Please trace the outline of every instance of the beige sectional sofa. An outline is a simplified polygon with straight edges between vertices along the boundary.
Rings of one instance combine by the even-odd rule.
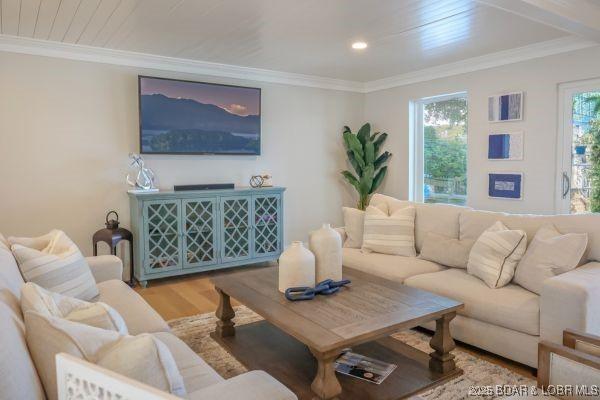
[[[563,233],[588,233],[588,245],[585,264],[571,271],[545,281],[541,296],[529,291],[513,283],[498,289],[489,288],[482,280],[467,273],[465,269],[451,268],[418,258],[371,253],[364,253],[358,248],[343,248],[343,262],[345,266],[371,273],[464,302],[465,307],[453,321],[451,327],[453,336],[461,341],[532,367],[537,367],[537,350],[540,339],[562,344],[562,332],[567,328],[600,335],[600,261],[600,218],[600,214],[568,215],[520,215],[473,210],[469,208],[449,205],[413,203],[378,194],[371,199],[371,205],[386,203],[390,212],[411,205],[416,207],[415,228],[415,247],[419,253],[425,237],[429,231],[460,240],[467,239],[476,240],[483,231],[499,220],[511,229],[525,230],[529,242],[542,225],[551,222]],[[434,329],[432,324],[424,326]]]
[[[297,397],[285,387],[269,375],[261,371],[252,371],[226,381],[183,342],[171,333],[167,324],[141,297],[121,280],[122,272],[121,260],[113,256],[100,256],[87,259],[97,284],[100,294],[96,300],[107,303],[119,312],[125,321],[131,336],[143,333],[152,333],[169,348],[184,380],[189,399],[196,400],[220,399],[283,400],[293,400]],[[24,325],[19,302],[21,287],[24,283],[12,253],[0,242],[0,399],[38,400],[46,398],[37,371],[28,351],[25,338]]]

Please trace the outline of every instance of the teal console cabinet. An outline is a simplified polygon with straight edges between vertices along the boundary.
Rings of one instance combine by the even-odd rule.
[[[135,253],[134,276],[144,288],[149,280],[267,261],[276,260],[282,251],[283,235],[283,195],[285,188],[273,187],[256,189],[246,188],[175,192],[129,193],[132,231],[134,235],[134,249]]]

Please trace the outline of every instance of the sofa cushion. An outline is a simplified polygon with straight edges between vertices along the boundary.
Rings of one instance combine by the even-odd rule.
[[[150,333],[164,331],[169,331],[169,327],[156,311],[138,294],[126,284],[119,280],[108,280],[98,284],[99,296],[92,300],[103,302],[114,308],[121,316],[124,320],[131,335],[136,335],[142,333]]]
[[[414,240],[414,227],[415,207],[408,207],[397,210],[388,216],[385,212],[374,206],[368,206],[365,212],[364,221],[364,228],[362,250],[368,252],[372,251],[379,253],[412,257],[416,256]]]
[[[234,377],[220,383],[189,394],[187,399],[192,400],[225,399],[266,400],[297,400],[297,396],[286,387],[270,375],[263,371],[252,371]]]
[[[65,233],[59,230],[53,230],[47,234],[34,238],[9,238],[9,242],[12,244],[11,249],[16,259],[25,280],[33,282],[51,291],[85,300],[89,300],[98,295],[95,280],[85,259],[79,249]]]
[[[414,257],[407,257],[390,255],[375,253],[364,253],[359,249],[343,248],[343,266],[355,269],[401,283],[407,278],[414,275],[440,271],[446,268],[436,263]]]
[[[188,393],[199,390],[224,380],[217,372],[212,369],[209,365],[181,340],[169,332],[158,332],[153,334],[156,337],[168,347],[184,380],[185,386]]]
[[[472,210],[463,210],[460,214],[460,238],[476,240],[490,225],[497,221],[501,221],[510,229],[517,229],[524,230],[527,234],[529,241],[533,240],[536,233],[544,224],[552,223],[562,234],[571,233],[588,233],[588,242],[586,254],[580,263],[584,263],[588,260],[600,260],[600,214],[596,213],[577,214],[567,215],[544,215],[510,214],[495,212]]]
[[[5,304],[0,301],[0,325],[1,329],[0,338],[0,398],[5,399],[34,400],[41,400],[46,398],[37,372],[29,352],[26,341],[24,324],[19,310],[15,311]]]
[[[406,285],[422,289],[463,302],[465,307],[458,311],[459,314],[492,324],[515,330],[532,335],[539,335],[540,307],[539,295],[528,291],[517,285],[512,284],[496,289],[489,288],[481,279],[470,275],[464,270],[452,268],[441,272],[418,275],[405,280]]]
[[[448,267],[461,268],[466,269],[467,267],[470,251],[474,243],[472,240],[461,240],[454,238],[450,238],[430,231],[426,236],[419,257],[423,259],[438,263]]]
[[[445,204],[431,204],[407,201],[380,194],[376,194],[371,198],[370,205],[378,206],[383,203],[388,205],[389,214],[400,208],[404,208],[408,206],[413,206],[416,208],[415,223],[415,242],[416,250],[420,252],[427,233],[432,232],[452,238],[459,238],[459,217],[460,213],[471,208]]]

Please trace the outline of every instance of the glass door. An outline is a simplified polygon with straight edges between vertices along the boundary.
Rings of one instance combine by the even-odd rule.
[[[163,272],[180,269],[182,265],[181,254],[180,228],[181,206],[180,200],[154,200],[150,201],[145,201],[143,206],[144,220],[144,242],[146,259],[143,262],[146,273],[150,274]]]
[[[276,254],[280,251],[280,217],[279,212],[280,208],[280,200],[281,198],[279,194],[270,194],[266,195],[254,195],[253,200],[254,238],[254,257],[268,256]]]
[[[581,83],[560,85],[560,104],[562,120],[560,124],[562,134],[559,135],[559,175],[557,211],[563,213],[600,212],[600,158],[599,150],[600,140],[600,81],[591,81]]]
[[[221,208],[221,260],[224,262],[237,261],[247,259],[252,256],[251,251],[251,196],[232,196],[230,197],[222,197],[220,206]]]

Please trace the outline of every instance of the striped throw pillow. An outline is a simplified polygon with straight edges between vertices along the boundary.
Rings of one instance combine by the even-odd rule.
[[[511,230],[505,226],[502,222],[498,221],[480,235],[475,243],[470,253],[467,268],[468,273],[481,279],[491,288],[499,288],[508,284],[513,278],[515,271],[517,265],[525,253],[527,244],[527,237],[525,232],[521,230]]]
[[[21,289],[21,309],[24,315],[27,311],[32,310],[46,316],[52,316],[108,330],[116,331],[124,335],[128,335],[128,330],[126,324],[120,314],[113,308],[102,302],[89,302],[52,292],[41,287],[32,282],[26,282]]]
[[[32,282],[50,291],[88,301],[95,297],[99,294],[94,277],[84,257],[78,248],[64,232],[58,230],[54,230],[43,236],[35,238],[9,238],[9,242],[12,244],[11,248],[25,281]]]
[[[414,230],[415,208],[411,206],[397,210],[392,214],[388,216],[387,213],[374,206],[368,206],[365,212],[362,252],[371,252],[412,257],[416,256]]]

